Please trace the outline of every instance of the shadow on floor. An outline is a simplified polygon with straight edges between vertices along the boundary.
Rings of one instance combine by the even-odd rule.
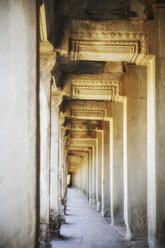
[[[65,217],[66,224],[65,222],[61,227],[60,234],[60,238],[52,240],[52,248],[148,248],[148,245],[146,241],[129,241],[125,239],[125,234],[126,230],[124,225],[117,224],[113,227],[110,223],[110,218],[107,217],[103,218],[96,210],[91,208],[80,192],[73,188],[69,188],[67,196],[67,214]]]

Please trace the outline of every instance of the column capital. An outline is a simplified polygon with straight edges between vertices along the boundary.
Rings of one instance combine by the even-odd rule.
[[[45,71],[50,73],[54,66],[55,66],[56,58],[56,53],[53,49],[51,44],[47,41],[48,42],[44,42],[40,43],[40,70],[41,72]]]
[[[51,95],[51,100],[53,104],[54,105],[56,106],[54,107],[59,107],[62,101],[63,100],[61,95],[57,94],[52,96]]]

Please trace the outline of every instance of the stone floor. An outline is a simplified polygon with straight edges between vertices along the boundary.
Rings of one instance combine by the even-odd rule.
[[[100,215],[96,210],[91,208],[88,203],[83,197],[81,193],[74,189],[69,188],[67,196],[67,210],[66,223],[62,225],[60,234],[61,234],[60,239],[56,239],[52,240],[52,247],[55,248],[125,248],[129,247],[136,248],[144,248],[148,247],[147,243],[143,241],[129,241],[124,238],[120,232],[119,234],[120,227],[117,228],[109,224],[107,220]]]

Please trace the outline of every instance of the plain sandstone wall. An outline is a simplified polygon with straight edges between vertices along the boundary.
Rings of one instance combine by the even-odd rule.
[[[0,52],[1,56],[0,61],[0,200],[0,247],[8,248],[35,247],[36,215],[36,134],[36,81],[36,10],[35,1],[31,0],[0,0]]]

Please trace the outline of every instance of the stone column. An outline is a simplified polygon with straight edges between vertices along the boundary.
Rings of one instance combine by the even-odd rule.
[[[51,97],[51,146],[50,167],[50,225],[51,233],[52,237],[57,236],[59,233],[60,228],[59,213],[59,128],[58,130],[59,122],[59,107],[61,100],[61,96],[57,95],[55,95]]]
[[[67,165],[66,161],[67,153],[65,149],[65,140],[63,135],[63,159],[64,157],[63,164],[63,175],[62,173],[63,181],[63,189],[62,196],[64,207],[64,215],[66,211],[66,203],[67,187]]]
[[[42,247],[47,246],[48,248],[50,244],[49,221],[49,210],[50,194],[49,196],[50,190],[50,151],[50,112],[51,108],[50,101],[50,97],[51,75],[51,71],[54,66],[56,59],[56,55],[54,51],[53,47],[47,40],[45,46],[45,42],[41,42],[40,47],[40,246]]]
[[[104,136],[103,140],[104,142],[104,152],[103,150],[104,161],[102,171],[103,190],[102,195],[102,216],[110,216],[110,121],[103,121],[103,126]]]
[[[92,204],[92,149],[90,149],[89,154],[89,184],[88,182],[89,188],[89,202],[91,206]]]
[[[165,247],[165,195],[164,191],[165,185],[165,167],[164,163],[165,159],[165,107],[165,53],[165,35],[164,31],[165,23],[165,3],[157,3],[155,6],[156,32],[155,34],[156,40],[156,60],[155,67],[156,71],[154,69],[154,60],[150,67],[150,71],[151,75],[148,90],[148,96],[149,100],[148,105],[150,122],[148,125],[149,132],[148,143],[149,148],[148,157],[148,213],[149,225],[148,229],[149,237],[149,246],[152,248],[162,247],[161,248]],[[154,82],[155,77],[154,73],[156,72],[156,81],[154,85]]]
[[[33,248],[37,246],[39,237],[37,236],[39,229],[39,209],[36,204],[39,199],[38,189],[39,185],[38,177],[39,173],[37,163],[39,155],[36,150],[37,144],[37,123],[39,120],[39,96],[38,85],[36,76],[38,70],[36,61],[37,61],[36,39],[37,35],[36,28],[36,8],[35,1],[31,0],[19,1],[20,0],[10,1],[2,0],[0,10],[1,19],[0,24],[1,35],[0,40],[0,52],[1,56],[0,63],[0,117],[1,121],[0,128],[0,156],[1,160],[0,165],[1,184],[0,191],[1,200],[0,213],[0,247],[29,247]]]
[[[85,155],[83,155],[83,161],[82,174],[82,189],[84,195],[85,192]]]
[[[48,247],[50,243],[49,222],[49,185],[50,181],[49,181],[50,159],[50,87],[51,75],[47,72],[45,67],[41,68],[40,77],[40,145],[40,199],[40,245],[42,248],[45,244],[45,246]]]
[[[97,185],[96,195],[97,207],[97,211],[100,211],[102,208],[102,203],[101,205],[102,199],[102,185],[103,187],[102,182],[103,184],[102,179],[102,175],[103,159],[103,131],[101,130],[97,130],[97,134],[98,148],[98,164],[96,177]]]
[[[86,151],[85,162],[85,180],[86,178],[85,183],[85,193],[87,200],[88,198],[88,151]]]
[[[125,131],[124,138],[128,141],[124,141],[124,178],[125,176],[124,185],[124,196],[125,200],[124,204],[125,222],[127,226],[127,235],[129,239],[139,238],[143,238],[147,237],[147,129],[147,118],[146,114],[147,108],[146,102],[147,74],[146,67],[140,66],[130,65],[127,69],[127,100],[124,104],[124,133]]]
[[[64,118],[63,116],[60,116],[59,123],[59,132],[58,130],[59,136],[59,142],[58,146],[59,152],[59,174],[58,178],[59,182],[59,190],[58,188],[59,195],[59,199],[60,217],[63,222],[64,221],[65,211],[66,204],[65,199],[65,178],[64,180],[65,174],[65,161],[64,144],[63,135],[64,135],[62,127],[63,126]]]
[[[79,188],[82,192],[83,190],[83,161],[81,161],[81,163],[79,167],[79,180],[80,184]]]
[[[113,140],[113,148],[111,156],[113,157],[112,161],[111,178],[111,220],[112,224],[116,222],[120,222],[123,221],[124,213],[123,214],[124,204],[124,193],[123,184],[124,186],[123,177],[123,103],[117,102],[113,102],[113,132],[112,136]]]
[[[86,193],[86,197],[88,201],[89,199],[89,149],[86,153],[86,176],[85,174],[86,178],[86,191],[85,189]]]
[[[96,139],[94,143],[96,143],[91,147],[93,147],[92,152],[92,206],[93,208],[96,207],[96,175],[97,161],[98,163],[97,159],[97,155],[96,152],[97,154]]]

